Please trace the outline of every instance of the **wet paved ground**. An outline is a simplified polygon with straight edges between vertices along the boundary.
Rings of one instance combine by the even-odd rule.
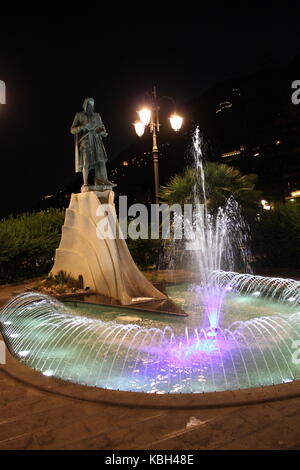
[[[0,366],[0,450],[9,449],[152,449],[176,449],[300,449],[300,398],[266,404],[219,409],[197,410],[169,410],[130,408],[88,402],[64,397],[26,386],[7,376]]]

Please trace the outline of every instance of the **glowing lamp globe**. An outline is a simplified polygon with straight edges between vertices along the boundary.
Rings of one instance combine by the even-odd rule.
[[[144,126],[143,122],[139,121],[134,121],[136,122],[132,125],[134,125],[136,134],[140,137],[144,134],[145,128],[145,124]]]
[[[174,114],[169,118],[170,120],[171,126],[173,130],[177,132],[178,131],[180,130],[183,122],[183,118],[180,116],[176,114]]]
[[[139,111],[138,112],[140,120],[144,125],[145,126],[149,125],[151,118],[151,110],[147,108],[144,108]]]

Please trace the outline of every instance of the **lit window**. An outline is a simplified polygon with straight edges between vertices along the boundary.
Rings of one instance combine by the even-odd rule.
[[[222,154],[222,158],[226,158],[236,156],[241,154],[241,151],[239,150],[234,150],[234,151]]]

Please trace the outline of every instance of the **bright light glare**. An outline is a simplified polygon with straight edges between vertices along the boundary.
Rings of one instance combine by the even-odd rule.
[[[289,302],[293,302],[297,299],[295,297],[291,297],[287,299]]]
[[[259,296],[262,294],[258,291],[255,292],[251,295],[255,296]]]
[[[183,118],[180,116],[176,114],[174,114],[169,118],[171,125],[172,129],[177,132],[178,131],[180,130],[183,122]]]
[[[138,112],[140,120],[143,124],[145,126],[149,125],[151,118],[151,110],[147,108],[144,108],[139,111]]]
[[[264,210],[269,210],[271,209],[271,205],[267,202],[269,201],[263,200],[261,200],[261,204],[262,204]]]
[[[29,355],[30,351],[20,351],[19,354],[21,357],[25,357]]]
[[[140,137],[144,134],[145,129],[145,125],[140,121],[134,121],[136,122],[132,125],[134,125],[136,134]]]
[[[44,376],[48,376],[49,377],[53,375],[53,371],[51,370],[47,370],[44,372],[43,373]]]

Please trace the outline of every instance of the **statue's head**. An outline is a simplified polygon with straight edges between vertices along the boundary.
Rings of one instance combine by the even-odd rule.
[[[90,97],[86,98],[85,99],[83,103],[83,108],[86,114],[92,114],[94,111],[95,103],[93,98],[88,98]]]

